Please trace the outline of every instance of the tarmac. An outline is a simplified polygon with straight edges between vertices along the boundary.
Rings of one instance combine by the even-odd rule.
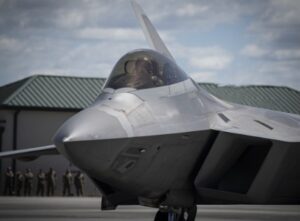
[[[0,220],[11,221],[25,220],[42,221],[57,221],[62,220],[67,221],[71,220],[90,221],[96,221],[111,220],[115,221],[128,220],[148,221],[153,220],[157,210],[140,206],[120,206],[114,211],[100,211],[100,198],[53,197],[49,198],[45,197],[0,197]],[[268,206],[256,205],[202,205],[198,207],[197,220],[206,221],[233,220],[231,221],[240,220],[246,221],[261,220],[277,220],[300,221],[300,205],[287,206],[277,205]]]

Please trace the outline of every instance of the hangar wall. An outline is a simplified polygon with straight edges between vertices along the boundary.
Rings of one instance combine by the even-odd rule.
[[[32,110],[0,110],[0,127],[4,127],[4,131],[2,135],[2,151],[8,150],[12,150],[14,145],[19,149],[42,146],[52,144],[51,140],[53,136],[62,123],[77,112],[52,111]],[[67,168],[69,168],[74,172],[78,170],[78,169],[62,156],[58,155],[56,156],[42,156],[34,161],[26,162],[17,160],[15,164],[16,170],[24,172],[26,168],[30,168],[34,174],[37,174],[39,169],[43,169],[44,172],[47,172],[51,166],[57,173],[57,184],[56,195],[62,195],[62,176]],[[0,194],[3,194],[4,182],[4,173],[7,167],[14,165],[14,160],[8,159],[3,159],[1,162],[1,181]],[[91,180],[90,181],[86,175],[85,178],[85,195],[99,195],[97,190]],[[36,189],[36,178],[34,181],[34,192]],[[14,133],[17,139],[14,142]],[[14,130],[14,125],[17,128]],[[73,188],[73,194],[75,191]]]

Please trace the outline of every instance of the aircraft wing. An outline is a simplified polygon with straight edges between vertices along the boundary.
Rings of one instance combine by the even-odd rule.
[[[232,107],[222,112],[214,113],[209,117],[210,125],[210,129],[237,134],[283,141],[290,142],[300,142],[300,116],[286,113],[257,108],[234,104],[232,104]],[[157,32],[147,16],[146,15],[141,7],[134,1],[132,1],[132,6],[139,21],[147,40],[154,49],[174,60],[174,59]],[[214,97],[214,102],[216,101],[219,103],[224,102]],[[212,95],[209,95],[211,100]]]
[[[212,113],[209,119],[210,128],[214,131],[209,147],[208,153],[202,161],[196,177],[194,181],[195,186],[199,195],[199,202],[214,199],[218,199],[217,203],[224,202],[230,202],[264,204],[289,204],[295,202],[299,202],[299,193],[297,192],[299,184],[299,170],[300,166],[299,161],[300,151],[299,147],[300,141],[300,117],[296,115],[263,109],[233,104],[231,108],[216,113]]]
[[[288,142],[300,142],[300,116],[293,114],[286,113],[259,108],[252,107],[240,105],[234,105],[234,107],[225,111],[216,113],[216,116],[212,117],[210,121],[210,128],[216,130],[236,134],[244,135]]]
[[[50,155],[59,154],[59,152],[57,150],[55,145],[50,145],[46,146],[42,146],[40,147],[21,149],[12,151],[1,152],[0,154],[0,158],[14,158],[22,160],[31,160],[35,159],[41,155]]]

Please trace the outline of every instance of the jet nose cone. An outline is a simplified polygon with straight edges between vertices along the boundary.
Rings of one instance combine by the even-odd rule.
[[[54,137],[53,140],[58,149],[62,154],[66,155],[65,143],[67,142],[70,144],[73,142],[80,141],[103,140],[107,139],[116,138],[127,137],[127,133],[123,128],[117,118],[107,113],[93,108],[89,108],[82,111],[72,117],[63,124]],[[72,146],[71,144],[67,146]]]

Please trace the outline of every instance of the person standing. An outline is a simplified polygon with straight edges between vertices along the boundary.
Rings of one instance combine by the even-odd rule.
[[[5,180],[4,191],[4,195],[5,195],[8,196],[6,195],[12,196],[13,194],[13,190],[14,178],[14,174],[11,168],[12,167],[8,167],[5,173]]]
[[[71,171],[68,168],[63,176],[63,195],[64,197],[67,193],[67,196],[71,196],[71,186],[73,178]]]
[[[75,177],[74,182],[76,190],[77,196],[83,196],[83,192],[84,180],[84,175],[80,172],[82,171],[78,171]]]
[[[46,176],[47,182],[47,196],[53,196],[54,194],[55,189],[56,185],[56,173],[54,169],[50,168]]]
[[[24,188],[24,196],[31,196],[31,193],[33,185],[33,180],[34,176],[30,169],[26,169],[26,171],[24,175],[25,179]]]
[[[40,169],[38,174],[37,175],[37,190],[36,195],[39,196],[44,196],[46,181],[46,176],[44,172],[43,173],[42,169]]]
[[[24,177],[21,171],[18,171],[16,174],[16,194],[17,196],[21,196],[21,192],[23,187],[24,179]]]

